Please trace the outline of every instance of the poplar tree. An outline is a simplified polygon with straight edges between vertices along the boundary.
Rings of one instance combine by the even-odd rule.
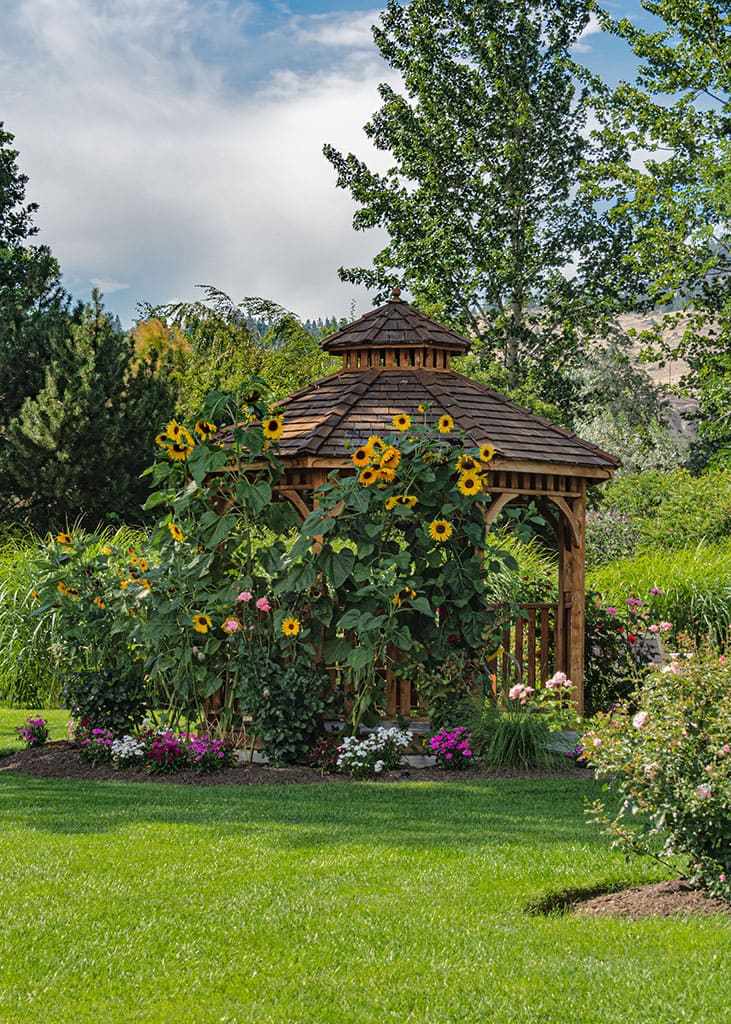
[[[324,154],[337,172],[337,186],[350,191],[358,207],[352,223],[357,230],[382,227],[389,239],[370,267],[340,268],[341,279],[374,288],[377,302],[387,297],[394,283],[408,290],[417,304],[480,339],[482,364],[497,360],[508,387],[515,388],[532,375],[538,390],[555,402],[568,401],[571,385],[567,372],[579,359],[584,342],[600,328],[601,317],[612,310],[618,299],[604,288],[605,264],[615,260],[617,243],[611,227],[584,194],[582,186],[585,162],[597,159],[586,130],[592,95],[588,78],[572,60],[572,48],[589,22],[589,3],[578,0],[413,0],[408,4],[390,0],[372,35],[383,58],[401,77],[401,86],[380,85],[381,106],[364,128],[374,147],[391,155],[392,165],[382,173],[370,169],[363,160],[325,145]]]

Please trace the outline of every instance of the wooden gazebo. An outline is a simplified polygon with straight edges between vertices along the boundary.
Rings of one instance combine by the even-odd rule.
[[[504,653],[503,670],[517,663],[524,679],[532,684],[544,681],[553,671],[562,670],[576,683],[578,705],[583,705],[585,565],[585,520],[587,487],[610,479],[620,461],[579,437],[523,409],[496,392],[451,369],[451,358],[469,351],[469,341],[401,300],[396,288],[391,299],[323,341],[323,349],[344,359],[340,370],[287,397],[281,404],[285,414],[280,449],[286,472],[278,491],[305,516],[312,510],[313,493],[334,469],[353,471],[350,454],[371,435],[382,433],[396,413],[404,412],[416,418],[419,405],[428,403],[434,414],[448,413],[455,422],[455,438],[464,430],[466,446],[492,443],[496,453],[490,465],[489,490],[492,498],[487,519],[491,523],[506,505],[534,500],[556,533],[559,553],[558,606],[528,606],[510,635],[511,650]],[[390,713],[408,713],[396,693],[389,694]]]

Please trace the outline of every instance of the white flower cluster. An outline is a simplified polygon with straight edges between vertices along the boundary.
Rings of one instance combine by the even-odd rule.
[[[143,740],[129,735],[125,735],[122,737],[114,740],[111,747],[112,762],[119,767],[132,762],[141,760],[145,753],[145,744]]]
[[[371,774],[378,774],[397,767],[401,760],[403,750],[408,747],[412,739],[412,734],[394,727],[387,729],[380,727],[361,739],[354,737],[346,737],[338,749],[337,768],[359,778]]]

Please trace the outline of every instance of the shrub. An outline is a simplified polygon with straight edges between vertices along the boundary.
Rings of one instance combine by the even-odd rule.
[[[717,895],[731,899],[731,752],[731,662],[709,646],[687,659],[673,661],[651,672],[633,695],[632,701],[594,719],[592,728],[582,739],[584,757],[619,796],[619,808],[613,816],[600,801],[593,806],[594,819],[602,823],[615,846],[668,861],[682,855],[691,881]]]
[[[640,541],[641,533],[639,528],[629,515],[614,508],[602,508],[586,513],[586,562],[588,566],[599,565],[621,558],[631,557],[635,552]]]
[[[432,728],[453,727],[459,723],[473,718],[482,700],[485,682],[488,678],[486,657],[481,662],[463,651],[456,650],[442,662],[428,668],[424,666],[412,666],[409,671],[416,685],[419,696],[428,709]]]
[[[251,732],[259,738],[262,750],[271,764],[280,765],[306,762],[326,714],[335,712],[337,702],[330,690],[330,679],[324,671],[317,671],[308,666],[295,664],[284,666],[269,662],[261,664],[244,680],[239,696],[241,710],[252,717]]]
[[[47,741],[50,735],[45,720],[39,716],[29,716],[22,725],[14,727],[18,736],[25,744],[26,748],[36,747],[44,745]]]
[[[103,670],[78,670],[67,675],[62,692],[63,702],[75,718],[109,730],[115,735],[121,735],[142,722],[147,710],[145,685],[139,663],[132,662],[119,674]]]
[[[199,735],[195,733],[181,733],[180,738],[186,745],[190,764],[198,774],[207,774],[235,764],[236,760],[236,753],[228,742],[224,739],[210,736],[206,734]]]
[[[330,774],[335,773],[338,769],[338,751],[340,743],[339,739],[331,736],[328,736],[321,739],[314,747],[311,752],[309,762],[310,766],[316,768],[323,774]]]
[[[363,778],[392,770],[400,764],[404,750],[410,745],[412,733],[393,728],[380,727],[360,740],[354,736],[344,738],[338,750],[337,768],[346,772],[354,778]]]
[[[443,728],[428,740],[429,747],[436,758],[436,762],[439,767],[450,770],[462,770],[471,766],[473,762],[472,742],[470,733],[466,727],[460,727],[451,730]]]

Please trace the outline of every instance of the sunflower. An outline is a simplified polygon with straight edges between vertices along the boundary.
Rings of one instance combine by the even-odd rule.
[[[271,440],[277,440],[282,436],[284,416],[281,414],[279,415],[266,418],[262,423],[262,431],[266,439]]]
[[[281,628],[285,637],[294,637],[299,634],[301,626],[300,622],[297,618],[288,617],[283,620]]]
[[[57,586],[57,591],[63,596],[67,596],[69,592],[69,589],[66,584],[62,581],[60,581]]]
[[[398,504],[412,509],[417,505],[418,499],[415,495],[398,495],[397,500]]]
[[[224,621],[221,627],[224,632],[231,635],[239,631],[241,624],[237,618],[231,616]]]
[[[71,535],[67,533],[62,532],[57,535],[56,540],[57,543],[67,546],[72,544],[73,542]]]
[[[168,525],[168,528],[175,542],[181,542],[183,539],[183,533],[180,527],[174,522],[170,522]]]
[[[381,468],[396,470],[401,460],[401,453],[396,447],[389,447],[382,454],[379,464]]]
[[[101,597],[98,596],[93,599],[93,604],[97,606],[100,610],[104,610],[106,607],[105,603]]]
[[[376,482],[378,478],[377,471],[369,467],[362,470],[359,476],[359,481],[365,486],[369,486]]]
[[[479,462],[471,456],[463,454],[456,460],[456,467],[459,472],[463,473],[479,469]]]
[[[480,475],[475,472],[465,472],[460,477],[457,485],[459,490],[462,494],[467,496],[477,494],[481,492],[483,488],[483,484]]]
[[[399,413],[393,417],[392,424],[395,429],[399,431],[405,431],[409,429],[411,425],[411,417],[404,413]]]
[[[416,593],[411,587],[405,586],[392,598],[392,603],[398,607],[400,607],[403,599],[412,600],[416,597]]]
[[[390,468],[381,466],[376,471],[378,479],[383,483],[392,483],[396,477],[396,471]]]
[[[176,441],[172,444],[167,446],[168,456],[175,461],[182,461],[186,460],[193,450],[193,445],[189,446]]]
[[[102,548],[102,554],[107,555],[107,556],[111,554],[112,554],[112,548],[108,546],[106,546]]]
[[[367,446],[361,446],[352,454],[352,461],[356,467],[364,467],[369,465],[373,453],[368,450]]]
[[[443,434],[450,433],[454,428],[454,420],[450,415],[444,414],[439,419],[437,424],[439,432]]]
[[[217,429],[215,425],[209,421],[202,420],[195,423],[194,430],[196,434],[200,437],[201,441],[207,441],[215,434]]]
[[[426,403],[420,403],[417,408],[419,413],[423,413],[427,412],[430,406]]]
[[[393,510],[399,503],[396,497],[392,496],[386,500],[384,508],[388,511]]]
[[[201,613],[197,613],[192,618],[192,623],[195,631],[202,633],[207,633],[212,626],[212,622],[209,616]]]
[[[166,447],[173,439],[169,437],[166,433],[160,433],[155,438],[155,443],[164,447]]]
[[[151,584],[147,578],[143,577],[136,581],[144,590],[149,591],[151,588]]]
[[[377,448],[382,450],[387,447],[381,437],[376,435],[369,436],[365,445],[363,446],[372,459],[375,454]]]
[[[149,567],[148,562],[143,558],[138,558],[138,568],[141,573],[145,573]]]
[[[453,530],[452,525],[446,520],[434,520],[429,524],[428,531],[432,540],[442,543],[447,541],[452,536]]]
[[[480,448],[479,456],[482,462],[488,462],[493,459],[495,452],[494,446],[489,443],[485,443]]]

